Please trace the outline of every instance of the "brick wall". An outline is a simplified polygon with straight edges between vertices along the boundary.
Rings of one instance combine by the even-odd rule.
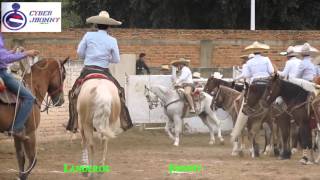
[[[159,67],[160,64],[167,63],[180,57],[185,57],[192,60],[191,66],[197,69],[204,68],[204,69],[213,68],[230,68],[234,65],[239,65],[241,61],[238,57],[243,54],[243,48],[255,40],[263,41],[270,45],[272,49],[266,53],[278,67],[282,67],[285,61],[284,57],[279,56],[279,52],[285,50],[289,45],[306,41],[320,49],[320,31],[255,31],[255,32],[243,30],[161,30],[139,29],[112,29],[113,36],[117,38],[121,53],[130,53],[139,54],[141,51],[147,53],[147,63],[152,67]],[[88,29],[71,29],[60,33],[4,33],[7,47],[11,47],[15,44],[21,44],[28,49],[34,48],[40,50],[42,57],[52,57],[62,59],[69,55],[73,60],[77,59],[76,52],[77,45],[81,38]],[[54,108],[49,111],[49,115],[43,112],[39,130],[39,137],[46,139],[60,136],[66,134],[62,124],[67,122],[68,116],[68,102],[66,97],[66,102],[63,107]],[[65,88],[66,92],[70,89],[82,66],[81,62],[74,61],[66,66],[68,74],[65,84]]]

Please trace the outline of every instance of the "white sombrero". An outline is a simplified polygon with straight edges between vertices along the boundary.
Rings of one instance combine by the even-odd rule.
[[[168,64],[164,64],[163,65],[162,64],[160,68],[162,69],[160,70],[170,70],[170,68]]]
[[[319,54],[319,50],[318,50],[310,45],[309,43],[304,43],[306,44],[300,45],[295,46],[297,52],[303,56],[315,56]]]
[[[214,72],[213,77],[217,79],[222,79],[223,75],[219,72]]]
[[[269,50],[270,48],[270,46],[266,44],[261,43],[257,41],[254,41],[256,42],[252,42],[254,43],[250,45],[245,48],[244,50],[247,51],[260,52],[262,50]]]
[[[280,52],[280,55],[286,56],[290,56],[288,57],[293,56],[300,56],[299,52],[298,54],[298,50],[297,46],[289,46],[286,51],[287,52]]]
[[[175,60],[170,63],[171,65],[176,66],[179,64],[183,64],[188,65],[190,62],[191,61],[184,58],[179,58],[179,60]]]
[[[102,11],[98,14],[100,15],[90,17],[86,19],[86,22],[89,23],[97,24],[112,25],[120,25],[123,23],[112,18],[110,18],[109,13],[106,11]]]
[[[193,78],[201,78],[201,73],[199,72],[194,72],[192,75]]]

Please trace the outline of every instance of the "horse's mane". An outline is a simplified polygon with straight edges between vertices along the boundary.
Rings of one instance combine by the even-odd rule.
[[[286,80],[280,79],[282,91],[281,94],[282,97],[289,99],[295,99],[297,101],[305,101],[309,93],[309,92],[304,89],[301,87],[297,85]]]

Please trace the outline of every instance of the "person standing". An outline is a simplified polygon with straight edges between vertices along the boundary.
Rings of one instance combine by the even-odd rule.
[[[184,89],[186,96],[188,102],[190,106],[190,113],[195,113],[195,110],[193,101],[191,93],[192,93],[193,85],[192,73],[189,67],[188,66],[190,62],[190,60],[187,60],[183,58],[181,58],[178,60],[172,61],[171,64],[172,65],[176,67],[180,72],[180,76],[176,79],[174,81],[174,86],[182,86]]]
[[[20,104],[17,112],[16,119],[12,121],[14,122],[12,132],[10,132],[12,135],[22,140],[26,140],[30,138],[25,134],[25,124],[32,109],[33,103],[34,105],[35,98],[28,89],[24,87],[22,83],[16,80],[12,75],[7,72],[7,69],[9,64],[23,59],[28,56],[32,56],[33,57],[39,54],[39,51],[35,50],[30,50],[22,52],[16,52],[7,50],[4,46],[4,42],[1,32],[0,35],[0,76],[3,80],[4,84],[10,92],[12,92],[17,95],[19,94]]]
[[[150,72],[149,68],[145,62],[145,58],[146,54],[144,53],[140,53],[139,58],[138,60],[137,58],[136,65],[136,75],[144,75],[144,70],[146,70],[148,75],[150,74]]]

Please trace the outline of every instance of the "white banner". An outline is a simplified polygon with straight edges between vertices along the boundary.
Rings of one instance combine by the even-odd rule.
[[[61,32],[61,2],[1,2],[1,31],[4,32]]]

